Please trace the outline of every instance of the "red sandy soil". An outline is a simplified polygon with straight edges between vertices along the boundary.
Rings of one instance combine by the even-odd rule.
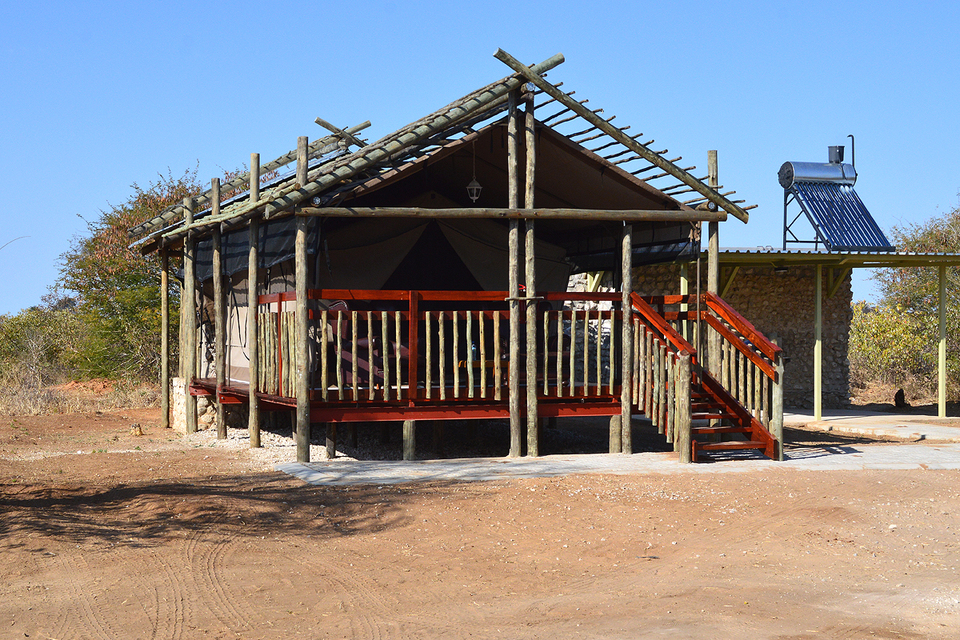
[[[396,486],[321,487],[307,485],[270,469],[263,457],[246,449],[214,448],[160,429],[156,409],[96,414],[0,418],[0,638],[522,638],[957,638],[960,625],[960,496],[958,471],[794,471],[721,473],[722,462],[699,474],[612,476],[595,475],[473,483],[450,482]],[[144,436],[131,435],[133,422],[141,424]]]

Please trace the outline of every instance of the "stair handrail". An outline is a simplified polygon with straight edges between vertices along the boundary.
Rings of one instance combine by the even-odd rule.
[[[703,292],[702,298],[709,308],[744,336],[762,353],[772,362],[776,360],[777,356],[782,352],[781,348],[772,342],[756,329],[754,325],[747,320],[721,298],[712,292]]]
[[[760,369],[762,373],[772,380],[776,380],[776,372],[775,365],[762,357],[722,322],[716,317],[705,312],[703,315],[704,320],[748,359]],[[776,363],[775,357],[772,362]]]
[[[635,292],[631,294],[631,302],[634,311],[644,318],[646,322],[654,328],[671,344],[678,354],[689,353],[694,364],[697,360],[697,354],[695,348],[677,331],[649,304]]]
[[[760,436],[767,445],[766,454],[778,460],[783,460],[783,407],[784,373],[782,349],[766,337],[732,307],[715,293],[705,292],[700,296],[707,308],[701,311],[701,318],[723,338],[742,354],[765,376],[772,382],[769,400],[769,424],[765,425],[747,411],[733,396],[732,390],[724,389],[722,384],[707,371],[703,371],[703,381],[719,393],[726,396],[736,404],[735,410],[744,417],[749,416],[754,427],[754,437]]]

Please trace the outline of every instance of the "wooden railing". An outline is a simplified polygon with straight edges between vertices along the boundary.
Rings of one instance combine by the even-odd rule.
[[[310,387],[323,402],[377,403],[506,400],[510,363],[508,359],[509,312],[505,292],[372,291],[343,290],[310,290]],[[619,332],[620,311],[610,310],[562,308],[564,304],[579,302],[609,302],[618,298],[618,294],[547,293],[535,302],[544,309],[538,314],[538,395],[544,400],[618,397],[620,387],[618,366],[610,366]],[[295,395],[292,372],[296,369],[294,340],[293,291],[259,296],[260,373],[256,388],[261,393],[289,398]],[[527,384],[524,366],[517,369],[521,384]]]
[[[639,411],[644,413],[680,454],[682,460],[689,461],[690,427],[691,368],[697,365],[696,350],[665,317],[665,305],[680,305],[684,300],[681,296],[641,297],[634,293],[631,297],[634,327],[634,365],[633,396],[635,405]]]
[[[692,363],[691,384],[701,385],[704,392],[723,404],[741,422],[755,421],[767,434],[757,434],[764,439],[770,437],[782,444],[783,396],[783,370],[781,349],[762,334],[750,323],[718,296],[706,292],[698,299],[695,295],[679,296],[633,297],[636,349],[635,366],[637,373],[634,399],[640,411],[644,411],[684,456],[684,445],[677,442],[680,436],[685,440],[686,436],[674,423],[687,418],[678,414],[676,407],[681,398],[689,397],[691,391],[677,377],[679,359],[688,353]],[[676,385],[671,394],[670,380]]]
[[[621,354],[619,340],[622,315],[612,304],[605,310],[592,303],[616,303],[619,293],[547,293],[532,303],[541,308],[537,322],[537,380],[538,398],[544,402],[603,400],[617,403],[621,393],[620,355],[633,359],[632,398],[637,411],[644,413],[684,457],[685,438],[689,439],[691,384],[718,386],[732,399],[767,429],[777,428],[782,422],[782,367],[780,350],[716,295],[688,296],[631,297],[631,319],[634,329],[633,353]],[[400,404],[458,402],[506,402],[510,368],[515,365],[522,385],[527,384],[525,367],[508,361],[509,310],[505,292],[310,290],[309,296],[310,386],[314,399],[327,403]],[[260,296],[259,335],[261,360],[256,388],[262,394],[294,398],[294,291]],[[717,355],[712,363],[704,360],[705,342],[718,339]]]
[[[783,373],[782,350],[765,336],[717,295],[705,292],[701,298],[706,308],[702,310],[702,318],[710,327],[713,333],[704,337],[707,341],[714,339],[715,346],[708,350],[713,357],[713,361],[708,357],[706,365],[714,379],[756,419],[779,440],[782,429],[783,399]]]

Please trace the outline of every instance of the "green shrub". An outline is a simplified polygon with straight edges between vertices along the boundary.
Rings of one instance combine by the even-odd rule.
[[[909,313],[888,303],[872,307],[861,301],[854,304],[849,343],[851,382],[858,386],[875,381],[901,386],[917,378],[926,379],[934,377],[931,381],[935,384],[937,361],[937,325],[931,323],[930,314]]]

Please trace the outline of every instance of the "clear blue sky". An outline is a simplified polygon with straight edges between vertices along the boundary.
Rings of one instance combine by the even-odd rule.
[[[0,188],[4,210],[0,244],[25,235],[0,251],[0,314],[35,305],[58,276],[58,258],[100,210],[129,197],[132,183],[147,184],[159,174],[197,167],[201,181],[246,164],[252,151],[269,160],[295,147],[297,135],[320,136],[316,115],[344,127],[371,119],[373,140],[509,72],[492,54],[499,46],[530,64],[562,51],[567,61],[550,76],[634,130],[642,131],[702,170],[708,149],[718,149],[721,182],[758,207],[747,226],[733,219],[721,226],[722,246],[778,245],[781,241],[782,193],[775,174],[784,161],[825,161],[828,144],[848,144],[847,133],[856,135],[857,191],[883,228],[919,222],[957,206],[960,187],[960,47],[957,43],[959,3],[827,2],[488,2],[484,3],[316,2],[9,2],[0,25],[0,78],[4,90],[0,108]],[[856,298],[872,296],[869,284],[858,278]]]

